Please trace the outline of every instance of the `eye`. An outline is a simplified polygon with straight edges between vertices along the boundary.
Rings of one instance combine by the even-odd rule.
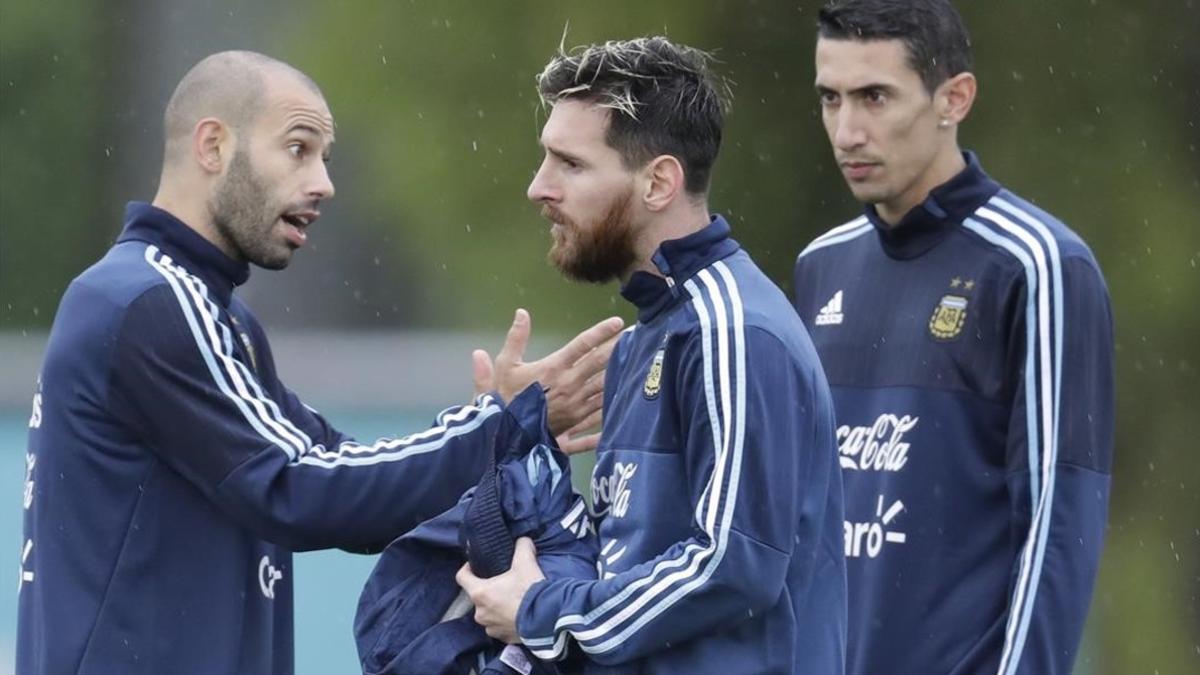
[[[295,158],[301,158],[305,153],[306,147],[304,143],[299,141],[295,141],[288,144],[287,147],[288,152]]]
[[[886,102],[887,98],[883,91],[878,89],[868,89],[864,94],[864,98],[869,104],[881,105]]]
[[[825,107],[837,105],[838,101],[838,96],[835,92],[829,91],[822,91],[818,93],[819,103]]]

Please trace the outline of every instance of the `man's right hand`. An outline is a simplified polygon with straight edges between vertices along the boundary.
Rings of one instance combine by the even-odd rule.
[[[473,367],[476,393],[495,389],[506,402],[534,381],[540,382],[546,393],[550,431],[560,437],[560,445],[565,452],[580,452],[594,448],[599,439],[597,434],[577,436],[578,432],[596,427],[601,421],[605,368],[624,324],[620,317],[611,317],[594,325],[582,332],[560,349],[540,360],[526,363],[522,359],[531,331],[531,321],[528,312],[518,308],[503,347],[494,362],[485,350],[476,350],[473,354]]]

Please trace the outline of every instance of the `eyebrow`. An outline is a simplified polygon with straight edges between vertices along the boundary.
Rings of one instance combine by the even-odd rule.
[[[562,160],[580,164],[584,163],[584,160],[580,157],[539,143],[544,149],[548,153]]]
[[[848,91],[847,94],[852,95],[860,95],[871,90],[880,90],[891,93],[897,91],[896,87],[892,85],[878,82],[875,82],[857,87]],[[818,94],[831,93],[839,93],[837,90],[820,84],[816,84],[815,89]]]
[[[314,126],[306,122],[296,122],[288,127],[285,133],[304,132],[322,138],[326,135]],[[332,143],[332,133],[329,136]]]

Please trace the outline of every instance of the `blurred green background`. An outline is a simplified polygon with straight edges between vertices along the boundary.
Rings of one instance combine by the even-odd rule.
[[[271,331],[444,335],[502,331],[516,305],[529,308],[541,336],[565,335],[611,312],[634,318],[613,287],[567,285],[545,262],[547,228],[523,194],[540,158],[535,139],[542,120],[532,80],[568,28],[567,45],[659,32],[714,53],[718,72],[733,82],[734,100],[711,197],[711,208],[730,216],[738,239],[786,291],[795,254],[809,239],[857,214],[821,131],[811,80],[815,2],[746,1],[472,2],[226,2],[219,0],[0,0],[0,328],[14,353],[41,343],[65,284],[103,251],[118,233],[124,201],[153,197],[161,151],[161,110],[177,79],[202,56],[221,49],[249,47],[282,58],[312,75],[323,88],[339,125],[332,169],[338,192],[292,268],[281,274],[257,272],[243,293]],[[1200,673],[1200,377],[1200,41],[1200,8],[1195,0],[1002,2],[960,3],[974,41],[981,96],[959,136],[996,179],[1065,220],[1089,242],[1107,277],[1117,321],[1117,438],[1108,540],[1078,673]],[[33,389],[32,371],[0,383],[23,407]],[[0,449],[0,462],[20,462],[23,439]],[[19,512],[16,487],[4,509]]]

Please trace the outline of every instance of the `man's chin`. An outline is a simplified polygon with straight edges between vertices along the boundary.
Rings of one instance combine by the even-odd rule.
[[[291,247],[286,247],[282,250],[269,252],[257,256],[250,261],[256,266],[264,269],[277,271],[285,269],[290,264],[294,251]]]
[[[618,273],[610,272],[593,265],[582,264],[576,257],[558,247],[553,247],[548,255],[549,261],[563,276],[572,281],[584,283],[604,284],[619,277]]]
[[[886,201],[890,198],[890,194],[885,190],[876,185],[858,184],[850,183],[849,187],[856,200],[865,204],[875,204]]]

